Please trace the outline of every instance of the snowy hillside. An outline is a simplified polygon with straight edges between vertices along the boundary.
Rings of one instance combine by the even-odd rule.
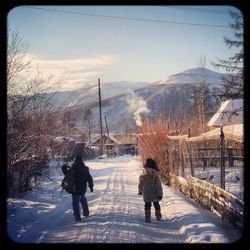
[[[56,93],[51,102],[54,106],[58,106],[69,107],[80,105],[87,105],[97,103],[99,98],[98,93],[98,85],[96,82],[96,85],[89,85],[86,87],[72,91],[65,91]],[[132,89],[133,90],[149,86],[150,84],[151,83],[139,82],[134,82],[123,81],[119,82],[101,83],[101,96],[102,100],[108,99],[125,93],[128,89]]]
[[[143,115],[147,110],[147,115],[154,116],[164,111],[165,113],[170,112],[175,113],[181,101],[185,109],[188,110],[193,89],[196,84],[200,83],[204,75],[205,81],[212,87],[221,83],[221,78],[222,74],[207,69],[199,68],[194,69],[190,69],[171,76],[165,81],[158,81],[153,83],[139,82],[129,82],[125,81],[109,83],[101,83],[101,89],[102,109],[103,113],[107,118],[110,132],[124,132],[125,128],[130,128],[134,132],[138,124],[141,115]],[[91,110],[94,120],[96,132],[98,132],[97,129],[99,120],[99,104],[98,85],[88,85],[87,87],[69,92],[57,92],[52,101],[53,105],[60,107],[62,110],[69,108],[75,111],[77,119],[75,122],[76,128],[82,126],[82,122],[84,113],[87,109]],[[215,103],[213,106],[215,110],[218,108]],[[130,100],[132,96],[134,100]]]
[[[222,75],[226,77],[229,74],[223,74],[212,71],[211,70],[198,67],[198,68],[189,69],[177,74],[175,74],[171,76],[167,79],[165,80],[159,81],[156,83],[163,84],[194,84],[201,83],[204,78],[204,82],[210,85],[215,86],[220,86],[222,82],[221,79]]]
[[[162,221],[156,221],[153,207],[151,208],[152,218],[151,223],[146,223],[144,219],[144,203],[142,197],[137,195],[138,191],[138,178],[142,170],[142,164],[139,157],[125,155],[118,158],[86,161],[86,165],[90,167],[90,171],[94,181],[94,193],[86,192],[86,197],[88,201],[90,212],[90,218],[83,217],[81,222],[75,223],[72,211],[72,202],[71,195],[61,191],[60,184],[63,176],[60,162],[51,162],[50,177],[43,179],[37,187],[22,197],[8,200],[7,232],[10,239],[20,243],[229,243],[240,239],[240,233],[229,224],[224,222],[217,216],[178,191],[163,184],[163,199],[160,203],[162,215]]]
[[[134,91],[142,89],[146,92],[146,90],[152,86],[158,85],[160,91],[163,86],[159,86],[166,84],[173,87],[177,85],[184,84],[195,84],[200,83],[204,76],[205,82],[212,86],[219,86],[221,83],[221,77],[227,75],[212,71],[208,69],[198,68],[189,69],[179,73],[171,76],[167,79],[158,81],[152,83],[148,82],[136,82],[126,81],[101,83],[101,94],[102,100],[104,100],[118,96],[123,95],[127,93],[130,88]],[[71,107],[77,105],[85,105],[97,102],[98,100],[98,85],[97,83],[94,85],[89,85],[80,89],[75,90],[71,91],[58,92],[52,100],[53,105],[59,106],[62,105],[65,107]]]

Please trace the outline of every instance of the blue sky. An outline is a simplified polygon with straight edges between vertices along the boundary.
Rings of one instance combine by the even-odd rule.
[[[223,37],[233,37],[233,29],[217,26],[228,26],[231,19],[227,11],[232,10],[240,11],[232,6],[143,6],[54,6],[27,6],[14,7],[8,14],[8,25],[13,30],[18,29],[23,41],[28,44],[28,54],[32,60],[33,69],[38,68],[46,74],[51,74],[55,77],[63,75],[65,82],[64,89],[80,88],[86,84],[96,84],[98,77],[103,82],[129,81],[152,82],[168,78],[171,74],[175,74],[187,69],[197,67],[201,57],[207,57],[207,67],[215,71],[208,61],[216,61],[216,58],[225,59],[232,55],[234,51],[227,48],[223,41]]]

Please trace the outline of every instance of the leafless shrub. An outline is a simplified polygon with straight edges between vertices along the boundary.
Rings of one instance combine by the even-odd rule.
[[[138,150],[140,155],[143,162],[145,162],[147,158],[151,158],[155,159],[158,165],[160,175],[163,181],[167,184],[169,184],[169,174],[170,172],[178,175],[180,167],[184,168],[186,159],[186,148],[177,141],[171,140],[169,136],[184,134],[187,134],[190,122],[189,118],[184,112],[181,105],[180,105],[176,113],[172,117],[170,116],[159,114],[158,118],[154,120],[149,120],[144,119],[143,125],[138,128],[139,139],[138,146]],[[184,172],[182,169],[182,173]]]
[[[141,157],[143,162],[145,162],[147,158],[152,158],[156,160],[158,165],[160,177],[161,175],[164,179],[168,175],[170,171],[168,150],[169,144],[169,140],[168,136],[169,132],[168,125],[160,121],[143,122],[143,126],[139,128],[138,133],[139,131],[139,146],[138,144],[139,153]]]
[[[43,77],[38,70],[37,74],[28,74],[29,63],[26,59],[26,54],[25,47],[21,40],[18,32],[11,33],[8,41],[7,68],[7,110],[8,114],[7,123],[7,138],[8,160],[8,196],[14,196],[18,193],[29,190],[31,186],[31,182],[33,178],[37,179],[43,169],[47,167],[48,151],[51,140],[56,131],[56,114],[49,105],[49,101],[55,93],[55,89],[58,89],[61,83],[55,81],[50,77]]]

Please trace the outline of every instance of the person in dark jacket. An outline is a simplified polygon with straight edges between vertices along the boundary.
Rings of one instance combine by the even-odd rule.
[[[160,220],[162,216],[161,213],[161,208],[159,202],[162,198],[163,194],[163,191],[160,179],[158,173],[158,169],[156,161],[150,158],[148,158],[144,166],[143,173],[139,176],[138,195],[143,195],[143,199],[145,203],[144,210],[145,208],[145,220],[146,222],[150,222],[151,218],[151,203],[153,203],[155,210],[155,215],[157,220]]]
[[[89,167],[87,167],[84,163],[80,154],[77,154],[74,161],[72,165],[72,169],[74,170],[74,176],[75,192],[72,193],[72,201],[73,213],[76,221],[80,221],[81,220],[79,203],[80,204],[81,203],[83,211],[83,216],[88,217],[89,215],[89,209],[87,200],[85,196],[86,191],[87,187],[87,183],[91,193],[92,191],[93,193],[93,187],[94,187],[93,183],[93,179],[89,171]]]

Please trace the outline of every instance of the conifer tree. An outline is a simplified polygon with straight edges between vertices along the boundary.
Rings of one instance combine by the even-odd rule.
[[[231,38],[224,37],[224,42],[229,49],[234,48],[238,51],[226,60],[227,59],[218,59],[218,63],[212,63],[216,69],[220,69],[221,68],[226,70],[231,75],[223,78],[223,85],[221,89],[216,88],[215,95],[219,96],[221,100],[243,98],[244,69],[243,66],[244,61],[243,40],[244,36],[243,31],[243,17],[241,13],[237,12],[230,12],[232,19],[232,23],[229,24],[234,32],[234,38],[230,39]]]

